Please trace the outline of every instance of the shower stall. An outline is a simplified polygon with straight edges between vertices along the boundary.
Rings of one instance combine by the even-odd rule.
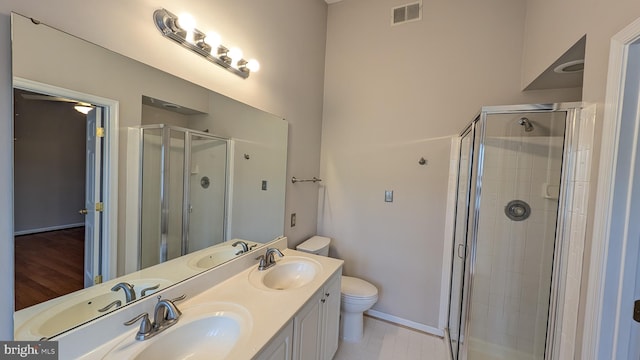
[[[483,360],[488,359],[553,359],[554,333],[560,330],[562,290],[564,280],[562,269],[566,264],[563,239],[565,188],[570,139],[576,128],[579,105],[574,103],[563,104],[484,107],[479,115],[460,135],[454,237],[453,241],[448,334],[453,359]]]
[[[145,268],[225,241],[228,177],[229,139],[217,137],[205,132],[161,124],[140,126],[136,136],[140,155],[140,177],[139,192],[140,196],[139,229],[139,268]]]

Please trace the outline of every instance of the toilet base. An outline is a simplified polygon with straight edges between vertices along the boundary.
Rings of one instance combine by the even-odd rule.
[[[363,312],[347,312],[341,311],[340,326],[340,336],[342,340],[349,342],[360,342],[363,337]]]

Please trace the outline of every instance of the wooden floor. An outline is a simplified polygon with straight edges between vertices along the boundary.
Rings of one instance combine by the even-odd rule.
[[[83,288],[84,256],[84,227],[25,235],[15,237],[15,310],[19,310],[24,308]]]

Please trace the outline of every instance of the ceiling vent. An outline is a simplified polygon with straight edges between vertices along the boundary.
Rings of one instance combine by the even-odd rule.
[[[407,4],[398,7],[392,8],[392,25],[397,25],[409,22],[421,20],[422,16],[422,2],[421,1],[413,3]]]

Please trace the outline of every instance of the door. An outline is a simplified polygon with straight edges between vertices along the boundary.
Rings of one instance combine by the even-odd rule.
[[[451,352],[454,360],[458,359],[459,348],[461,341],[461,329],[463,324],[462,299],[464,284],[465,263],[467,246],[467,236],[470,193],[471,169],[472,161],[473,129],[473,125],[463,136],[460,143],[459,163],[455,221],[454,244],[452,256],[452,272],[450,294],[449,320],[448,325]]]
[[[184,183],[189,187],[184,190],[187,209],[183,223],[186,224],[184,239],[184,254],[191,253],[224,242],[225,232],[227,173],[227,141],[219,138],[190,134],[188,158],[185,162],[190,164],[189,171],[185,171]]]
[[[85,209],[81,210],[85,215],[85,257],[84,284],[85,288],[102,282],[101,269],[101,248],[101,230],[103,206],[101,189],[102,177],[102,149],[104,136],[102,110],[100,107],[96,107],[87,114],[86,162]]]

